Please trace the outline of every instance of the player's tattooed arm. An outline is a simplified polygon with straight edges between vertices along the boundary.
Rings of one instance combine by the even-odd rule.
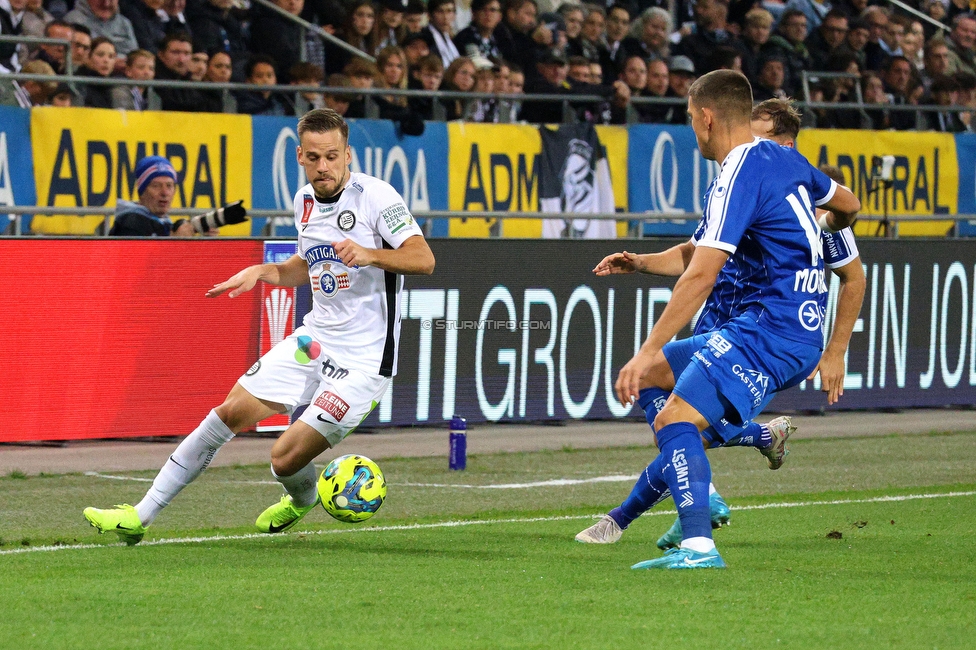
[[[349,239],[333,243],[335,252],[347,267],[358,266],[374,266],[390,272],[406,275],[431,275],[435,266],[435,258],[425,239],[418,234],[408,238],[396,249],[373,249],[364,247]]]
[[[821,379],[821,390],[828,394],[828,404],[835,404],[843,393],[843,385],[846,372],[845,363],[845,356],[853,330],[860,312],[866,287],[866,281],[860,256],[845,265],[833,270],[841,280],[836,313],[830,339],[827,344],[818,365],[807,379],[813,379],[819,371]]]
[[[643,254],[630,253],[626,251],[609,255],[602,260],[593,270],[596,275],[601,276],[616,274],[627,274],[637,272],[666,276],[679,276],[684,272],[694,252],[694,245],[690,240],[659,253]]]
[[[283,263],[254,265],[244,269],[225,281],[214,285],[206,294],[207,297],[216,297],[226,292],[230,298],[234,298],[252,289],[259,280],[272,285],[294,287],[309,283],[307,262],[299,255],[294,255]]]

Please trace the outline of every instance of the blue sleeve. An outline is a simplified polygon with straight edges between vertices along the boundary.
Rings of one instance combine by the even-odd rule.
[[[816,205],[820,206],[830,201],[836,191],[838,184],[825,174],[815,167],[808,163],[811,173],[811,195]]]

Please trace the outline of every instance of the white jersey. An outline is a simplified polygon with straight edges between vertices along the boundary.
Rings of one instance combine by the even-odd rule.
[[[345,267],[332,245],[348,238],[367,249],[396,249],[408,238],[422,233],[399,194],[386,182],[361,173],[351,173],[348,182],[336,200],[326,203],[317,200],[310,183],[298,190],[294,200],[295,222],[298,233],[298,252],[308,264],[313,300],[312,310],[303,321],[316,341],[327,347],[334,362],[371,374],[392,377],[396,373],[400,319],[400,297],[404,277],[375,267]]]

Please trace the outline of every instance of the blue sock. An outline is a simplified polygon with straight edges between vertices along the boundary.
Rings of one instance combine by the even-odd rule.
[[[709,506],[709,484],[711,480],[711,472],[698,428],[689,422],[678,422],[666,426],[656,433],[664,464],[664,478],[671,492],[682,525],[683,539],[702,537],[711,539],[712,535]]]
[[[653,387],[639,390],[638,403],[645,412],[646,419],[653,431],[655,418],[664,405],[672,391]]]
[[[662,475],[664,463],[660,454],[646,468],[635,484],[629,496],[620,506],[611,510],[609,514],[622,529],[626,529],[630,523],[652,507],[665,499],[670,495],[667,484]]]
[[[765,425],[761,425],[753,421],[746,425],[740,433],[731,439],[723,443],[723,447],[738,446],[745,446],[761,448],[768,448],[772,443],[772,437],[768,429]]]

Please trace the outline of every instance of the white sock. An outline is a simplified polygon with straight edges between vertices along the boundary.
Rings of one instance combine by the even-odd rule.
[[[210,464],[220,447],[235,436],[212,410],[195,430],[183,440],[161,469],[146,495],[135,507],[143,526],[149,526],[161,511],[181,490],[198,477],[203,470]]]
[[[706,553],[716,548],[713,540],[706,537],[694,537],[683,540],[680,545],[682,549],[689,549],[701,553]]]
[[[294,505],[301,507],[307,507],[315,504],[318,498],[317,491],[317,472],[313,461],[296,473],[289,476],[280,476],[275,473],[273,467],[271,472],[275,479],[281,484],[292,498]]]
[[[712,482],[710,482],[709,485],[709,496],[717,492],[716,488]]]

